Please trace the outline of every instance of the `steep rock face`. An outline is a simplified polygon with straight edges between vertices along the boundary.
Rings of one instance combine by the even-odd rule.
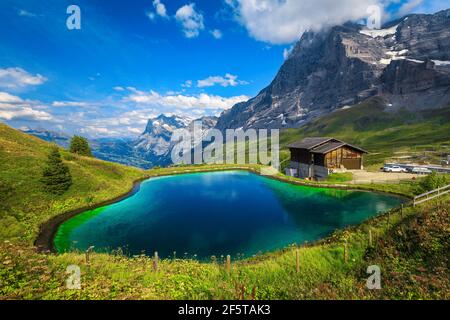
[[[167,155],[171,148],[171,144],[170,140],[172,135],[175,130],[186,127],[190,123],[190,119],[173,116],[160,115],[157,118],[149,120],[145,130],[133,144],[134,148],[138,154],[142,154],[144,158],[161,157]]]
[[[362,26],[350,23],[317,33],[307,32],[302,36],[270,85],[249,101],[238,104],[223,113],[218,120],[217,128],[223,130],[230,128],[279,128],[296,127],[320,115],[326,114],[338,108],[355,104],[372,96],[380,95],[392,100],[392,106],[399,107],[424,108],[432,105],[420,106],[421,100],[413,101],[405,94],[413,95],[426,92],[436,104],[432,107],[438,107],[450,100],[447,92],[441,87],[446,85],[446,63],[450,54],[450,9],[433,15],[412,15],[386,25],[383,30],[369,30]],[[427,59],[436,59],[435,68],[424,68]],[[421,84],[414,88],[411,84],[418,79]],[[439,93],[446,96],[439,99],[435,96]],[[400,71],[393,72],[392,67]]]
[[[433,60],[428,59],[423,62],[419,62],[407,60],[399,60],[391,62],[385,71],[382,77],[383,83],[383,94],[391,104],[394,110],[404,107],[412,111],[415,111],[434,108],[450,104],[450,64],[441,66],[436,64]]]
[[[305,33],[279,71],[273,82],[254,99],[237,105],[220,116],[218,124],[219,129],[244,127],[267,128],[295,127],[312,117],[325,113],[339,106],[355,103],[377,93],[376,83],[375,79],[381,75],[384,66],[379,62],[385,54],[380,44],[381,40],[375,39],[359,33],[360,26],[348,24],[341,27],[336,27],[320,33]]]
[[[410,15],[402,20],[396,33],[397,42],[395,46],[395,50],[408,50],[408,55],[420,60],[430,59],[448,61],[450,60],[450,10],[445,10],[432,15]]]
[[[163,166],[171,164],[171,152],[174,146],[173,142],[171,142],[171,137],[176,130],[181,129],[193,130],[195,121],[202,122],[202,130],[196,134],[198,135],[197,139],[201,139],[208,131],[216,125],[217,121],[217,117],[204,117],[197,119],[183,117],[161,115],[156,118],[150,119],[144,132],[132,143],[132,147],[136,156],[137,157],[144,160],[151,165],[147,165],[144,167],[149,167],[158,165]]]

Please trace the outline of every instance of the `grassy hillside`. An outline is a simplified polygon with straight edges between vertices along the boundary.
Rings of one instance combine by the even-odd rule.
[[[378,164],[397,153],[404,152],[415,152],[427,150],[438,150],[450,153],[450,107],[413,113],[405,110],[390,112],[381,98],[373,98],[348,109],[340,110],[319,118],[300,128],[287,130],[281,133],[281,145],[285,147],[290,143],[305,137],[314,136],[332,136],[363,147],[371,152],[366,158],[365,165]]]
[[[32,242],[37,233],[39,225],[53,216],[71,210],[110,199],[125,193],[131,189],[133,181],[144,176],[144,171],[137,169],[71,154],[61,149],[61,153],[64,161],[69,167],[73,178],[73,184],[67,192],[61,196],[52,195],[44,192],[40,179],[51,145],[39,139],[20,132],[0,123],[0,240],[17,238]]]

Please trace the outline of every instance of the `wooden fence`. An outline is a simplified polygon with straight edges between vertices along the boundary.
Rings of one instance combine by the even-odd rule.
[[[449,185],[430,191],[414,197],[413,202],[413,206],[427,201],[435,198],[441,196],[450,192],[450,183]]]

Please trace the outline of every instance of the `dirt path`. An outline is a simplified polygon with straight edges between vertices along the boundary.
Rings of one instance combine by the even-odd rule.
[[[414,178],[420,177],[421,175],[414,174],[408,173],[400,173],[376,172],[371,172],[363,170],[356,170],[352,171],[349,171],[353,173],[353,179],[354,183],[366,183],[371,181],[375,182],[382,181],[392,181],[392,182],[400,180],[410,180]]]

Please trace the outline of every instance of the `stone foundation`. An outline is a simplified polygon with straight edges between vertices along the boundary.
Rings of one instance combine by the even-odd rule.
[[[291,161],[290,163],[290,167],[286,170],[286,174],[292,176],[298,177],[303,179],[311,177],[318,180],[323,180],[327,178],[329,173],[328,168],[320,166],[314,165],[309,165],[297,162]]]

